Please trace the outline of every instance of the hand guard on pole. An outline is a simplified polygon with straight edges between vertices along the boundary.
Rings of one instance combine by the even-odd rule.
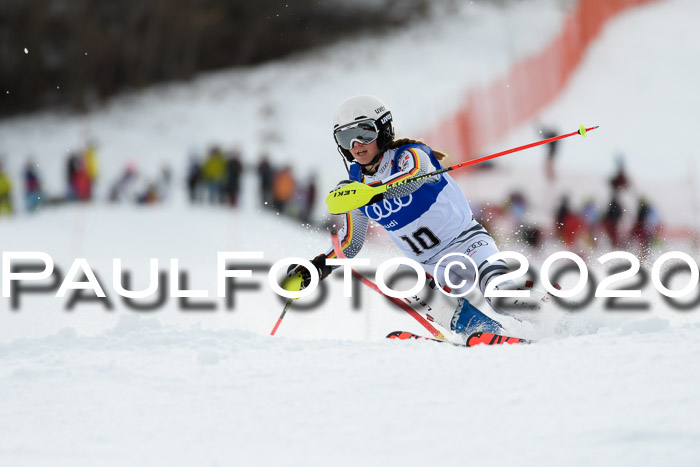
[[[327,256],[324,254],[320,254],[310,261],[311,264],[302,265],[296,264],[290,265],[287,272],[287,277],[281,282],[281,287],[288,292],[298,292],[308,287],[311,281],[311,275],[308,268],[313,267],[317,269],[320,281],[330,274],[332,268],[326,265]],[[294,298],[289,298],[279,318],[271,332],[271,336],[275,334],[281,323]]]
[[[290,265],[287,271],[287,278],[282,281],[281,287],[288,291],[299,291],[308,287],[311,281],[311,276],[307,268],[312,266],[316,268],[318,272],[320,281],[324,279],[331,273],[332,269],[331,267],[326,265],[327,256],[324,254],[320,254],[310,261],[311,265],[308,264],[304,265],[294,264]]]

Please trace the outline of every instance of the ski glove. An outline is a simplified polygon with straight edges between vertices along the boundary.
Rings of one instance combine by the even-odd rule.
[[[326,279],[332,270],[331,266],[326,265],[327,256],[324,254],[320,254],[310,261],[311,263],[318,271],[320,280]],[[289,265],[287,272],[287,277],[290,277],[298,273],[301,273],[303,280],[300,290],[302,290],[309,286],[311,279],[309,271],[303,266],[296,264]]]

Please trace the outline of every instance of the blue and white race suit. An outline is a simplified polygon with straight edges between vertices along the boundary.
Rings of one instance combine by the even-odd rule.
[[[344,224],[339,233],[344,254],[350,258],[356,256],[363,244],[370,219],[383,226],[393,241],[407,257],[420,263],[428,274],[433,275],[441,287],[446,287],[445,266],[455,260],[460,261],[458,267],[450,267],[448,272],[449,282],[458,287],[449,287],[456,295],[471,288],[476,278],[476,270],[479,274],[479,287],[483,293],[487,284],[491,279],[508,271],[504,261],[489,263],[486,259],[499,251],[492,237],[474,218],[470,207],[462,191],[450,176],[444,173],[423,180],[394,187],[390,185],[411,177],[429,173],[442,168],[429,146],[420,144],[410,144],[385,151],[380,159],[377,171],[371,175],[363,174],[358,164],[350,165],[350,180],[369,184],[380,182],[388,186],[384,200],[354,210],[344,215]],[[450,253],[459,253],[472,259],[476,266],[462,256],[456,256],[435,269],[441,258]],[[327,257],[336,257],[331,249]]]

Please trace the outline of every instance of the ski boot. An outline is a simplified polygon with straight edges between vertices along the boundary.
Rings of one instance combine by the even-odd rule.
[[[456,310],[455,310],[450,323],[450,329],[456,333],[467,337],[476,332],[485,332],[497,334],[501,334],[503,329],[500,323],[490,318],[471,304],[469,301],[463,298],[459,298]]]

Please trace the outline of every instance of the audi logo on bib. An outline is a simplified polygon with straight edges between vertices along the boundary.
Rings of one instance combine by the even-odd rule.
[[[376,221],[386,218],[397,212],[404,207],[409,206],[413,200],[412,194],[405,197],[385,199],[380,203],[373,204],[365,207],[365,214],[370,218]]]

